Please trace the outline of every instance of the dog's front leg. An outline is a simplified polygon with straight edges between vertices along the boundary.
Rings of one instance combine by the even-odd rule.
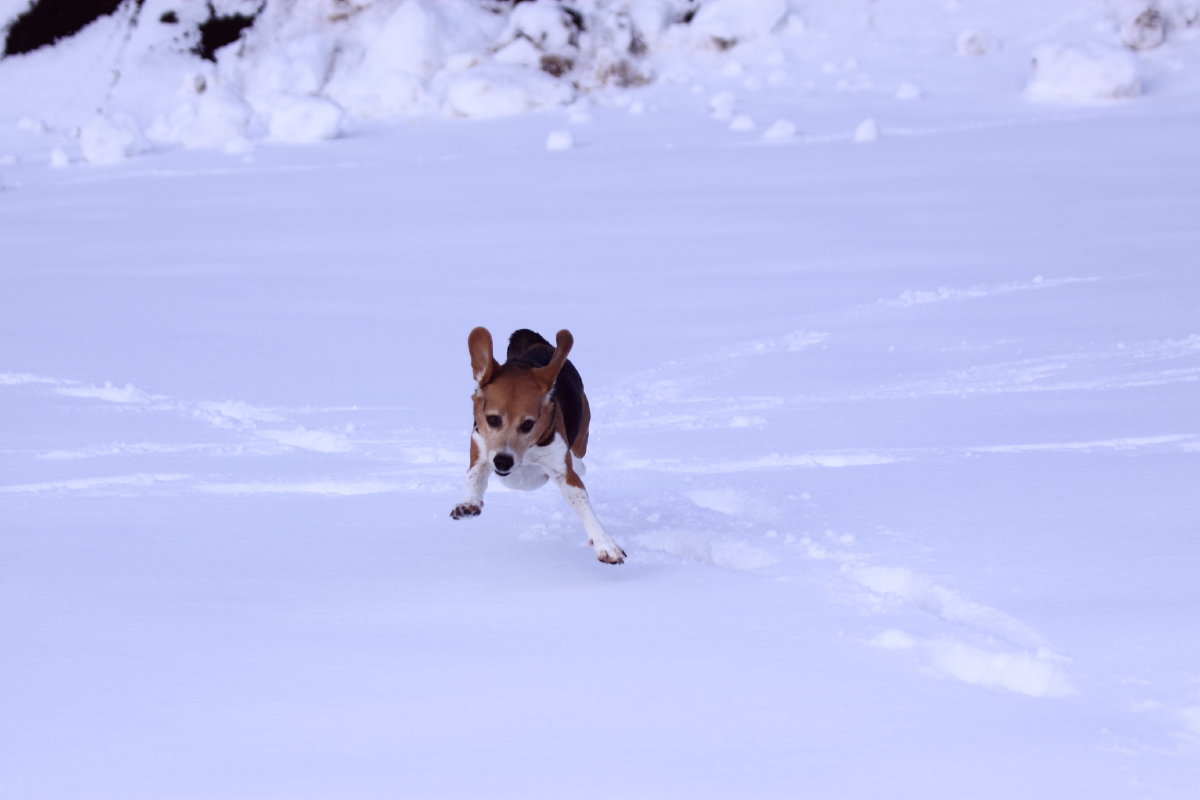
[[[563,496],[580,518],[590,545],[594,548],[597,558],[602,562],[612,564],[623,564],[626,554],[605,531],[599,521],[591,505],[585,486],[575,471],[568,454],[563,472],[553,475]]]
[[[454,519],[460,519],[477,516],[482,512],[483,504],[483,499],[491,469],[490,463],[482,457],[482,449],[478,440],[478,433],[473,433],[470,451],[471,463],[466,475],[465,485],[466,491],[466,500],[455,507],[449,515]]]

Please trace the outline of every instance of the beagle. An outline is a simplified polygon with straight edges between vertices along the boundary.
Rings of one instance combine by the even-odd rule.
[[[533,331],[522,329],[511,334],[505,363],[498,365],[493,356],[493,339],[487,328],[476,327],[467,339],[476,390],[473,395],[474,429],[471,436],[470,464],[466,477],[466,499],[450,512],[454,520],[480,515],[488,479],[493,471],[509,489],[534,490],[553,478],[566,500],[578,515],[600,562],[622,564],[626,554],[603,529],[591,506],[586,489],[579,476],[587,446],[590,411],[580,375],[567,357],[574,343],[569,330],[558,331],[555,346]]]

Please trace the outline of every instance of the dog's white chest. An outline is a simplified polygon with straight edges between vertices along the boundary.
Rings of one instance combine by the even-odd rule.
[[[534,447],[527,451],[522,463],[507,475],[498,476],[503,484],[510,489],[527,491],[537,489],[544,485],[550,477],[558,476],[565,471],[566,448],[560,437],[554,436],[550,443],[541,447]]]
[[[516,468],[507,475],[498,476],[502,484],[508,488],[514,490],[529,491],[537,489],[544,485],[549,480],[549,475],[541,466],[527,464]]]

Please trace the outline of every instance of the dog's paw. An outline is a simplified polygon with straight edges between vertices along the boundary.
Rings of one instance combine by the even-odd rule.
[[[600,562],[614,565],[624,563],[626,553],[618,546],[613,542],[609,541],[602,546],[596,546],[594,542],[588,541],[595,549],[597,558]]]
[[[482,510],[482,503],[461,503],[454,508],[450,513],[451,518],[457,520],[477,516],[481,514]]]

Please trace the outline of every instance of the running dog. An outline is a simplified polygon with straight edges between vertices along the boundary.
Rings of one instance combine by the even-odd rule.
[[[532,330],[522,329],[511,334],[504,364],[497,364],[493,356],[493,338],[487,329],[477,326],[467,338],[471,364],[477,387],[473,395],[474,423],[470,448],[470,464],[466,478],[466,499],[452,510],[451,517],[457,520],[480,515],[489,476],[494,472],[508,488],[527,490],[539,488],[552,478],[579,518],[600,562],[621,565],[626,554],[603,529],[592,507],[580,474],[587,447],[590,411],[580,375],[568,358],[574,339],[567,329],[556,334],[556,347]]]

